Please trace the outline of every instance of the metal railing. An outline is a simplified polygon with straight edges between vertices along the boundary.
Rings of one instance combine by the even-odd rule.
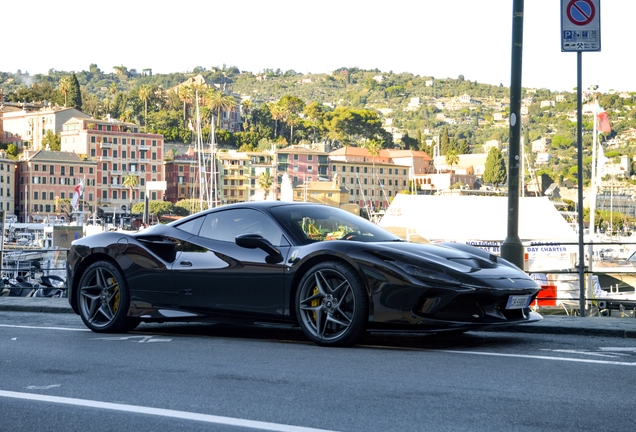
[[[66,292],[67,269],[66,265],[69,249],[45,249],[23,248],[12,248],[5,245],[4,249],[0,251],[2,258],[2,264],[0,268],[2,280],[5,285],[14,283],[18,280],[23,280],[32,283],[36,288],[42,285],[42,276],[58,276],[64,280],[64,284],[56,288]]]
[[[561,309],[569,314],[580,314],[580,300],[582,291],[587,314],[611,315],[616,310],[621,317],[636,317],[636,241],[629,242],[585,242],[584,279],[582,288],[579,273],[579,259],[568,268],[545,268],[527,271],[543,288],[532,306],[537,309]],[[554,243],[533,243],[532,246],[554,246]],[[559,243],[558,246],[578,246],[578,243]]]

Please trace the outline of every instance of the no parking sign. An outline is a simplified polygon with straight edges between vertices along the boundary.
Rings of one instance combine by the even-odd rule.
[[[562,21],[561,28],[562,52],[595,51],[601,51],[600,30],[600,0],[561,0],[561,15]]]

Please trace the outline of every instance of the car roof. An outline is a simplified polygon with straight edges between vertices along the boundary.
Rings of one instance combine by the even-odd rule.
[[[302,202],[274,201],[253,201],[249,202],[245,202],[229,204],[224,205],[193,214],[181,219],[172,222],[166,225],[178,225],[186,221],[210,212],[241,208],[264,209],[269,209],[277,207],[288,206],[305,205],[327,207],[326,205],[318,203]]]

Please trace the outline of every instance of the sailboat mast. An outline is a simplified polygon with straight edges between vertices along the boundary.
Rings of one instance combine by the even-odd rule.
[[[208,204],[208,208],[213,208],[217,206],[217,196],[216,173],[216,155],[215,132],[215,119],[213,115],[211,117],[210,142],[210,192]]]
[[[203,211],[203,201],[207,199],[207,189],[205,163],[203,151],[202,137],[200,116],[198,91],[195,92],[196,111],[197,137],[196,148],[198,163],[199,185],[199,211]]]
[[[592,156],[591,179],[590,205],[589,228],[589,232],[592,239],[595,233],[595,216],[596,206],[597,184],[596,174],[597,170],[597,131],[597,101],[595,95],[594,99],[593,118],[593,133]]]

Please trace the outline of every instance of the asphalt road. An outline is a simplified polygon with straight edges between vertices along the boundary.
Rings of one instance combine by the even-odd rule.
[[[77,316],[70,314],[42,314],[0,311],[0,412],[3,430],[73,431],[206,430],[311,430],[368,431],[418,430],[454,431],[633,430],[636,419],[633,391],[636,383],[636,339],[589,336],[490,332],[474,332],[459,336],[393,335],[371,334],[360,347],[336,349],[321,348],[306,341],[298,329],[267,327],[232,327],[203,324],[141,325],[135,333],[116,335],[97,334],[86,330]]]

